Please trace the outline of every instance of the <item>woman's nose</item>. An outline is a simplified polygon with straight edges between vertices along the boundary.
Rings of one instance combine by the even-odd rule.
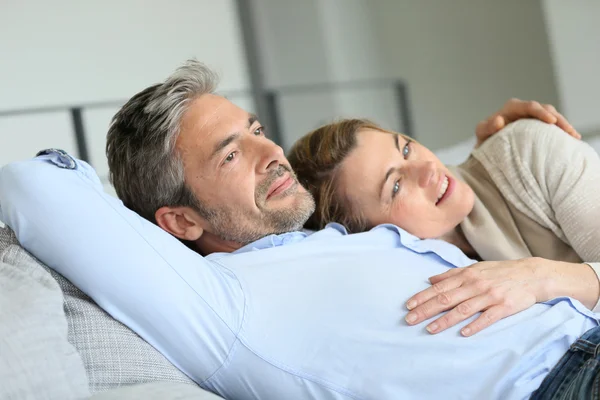
[[[435,163],[431,161],[415,161],[412,167],[412,171],[420,188],[425,188],[431,185],[436,183],[436,179],[437,172]]]

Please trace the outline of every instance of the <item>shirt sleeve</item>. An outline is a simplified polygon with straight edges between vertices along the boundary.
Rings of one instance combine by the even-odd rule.
[[[505,137],[511,142],[511,149],[520,168],[520,180],[523,185],[523,195],[529,197],[528,206],[535,207],[534,214],[544,219],[543,224],[564,240],[575,250],[582,260],[590,265],[599,278],[600,246],[600,156],[589,145],[568,135],[558,127],[533,120],[523,120],[514,124],[512,129],[516,133]],[[600,299],[593,311],[600,312]]]
[[[22,245],[43,262],[67,278],[96,301],[99,305],[115,318],[128,326],[161,352],[175,365],[200,384],[223,364],[234,341],[242,320],[243,296],[239,283],[232,273],[195,253],[166,232],[125,207],[119,200],[105,193],[95,171],[86,163],[75,159],[63,152],[51,151],[32,160],[10,164],[0,169],[0,219],[13,229]]]

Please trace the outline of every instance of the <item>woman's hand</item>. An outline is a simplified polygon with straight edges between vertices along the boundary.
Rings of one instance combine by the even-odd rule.
[[[484,141],[510,123],[522,118],[534,118],[550,124],[555,124],[571,136],[581,140],[581,136],[566,119],[563,115],[558,112],[555,107],[549,104],[541,104],[535,101],[525,101],[514,98],[507,101],[501,109],[485,120],[481,121],[476,128],[477,143],[475,147],[479,147]]]
[[[407,307],[410,311],[405,318],[409,325],[415,325],[444,311],[448,312],[428,325],[426,329],[431,333],[438,333],[480,312],[480,316],[461,330],[462,336],[470,336],[486,328],[501,319],[527,309],[534,304],[562,296],[568,296],[579,300],[590,309],[596,304],[600,290],[598,280],[592,268],[586,264],[578,264],[554,261],[540,258],[527,258],[522,260],[479,262],[469,267],[452,269],[444,273],[430,278],[431,287],[413,296],[407,303]]]

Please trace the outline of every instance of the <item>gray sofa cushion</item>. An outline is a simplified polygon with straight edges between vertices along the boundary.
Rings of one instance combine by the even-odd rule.
[[[90,390],[92,394],[123,386],[158,381],[165,381],[191,384],[198,388],[195,383],[170,363],[165,357],[132,331],[108,315],[90,298],[63,277],[41,263],[22,248],[9,228],[0,228],[0,242],[11,244],[10,264],[19,265],[25,263],[34,264],[43,272],[49,271],[64,293],[64,309],[68,323],[68,339],[75,347],[81,356],[88,376]]]
[[[20,249],[4,241],[0,241],[0,399],[79,399],[89,396],[88,382],[81,358],[75,349],[67,340],[68,326],[63,310],[63,298],[59,286],[49,273],[33,262],[13,263],[13,254]]]
[[[90,392],[95,393],[125,385],[158,381],[167,381],[193,384],[192,380],[175,367],[159,352],[128,328],[111,317],[90,298],[55,271],[50,270],[52,274],[64,292],[64,301],[65,311],[69,325],[69,340],[77,349],[81,355],[87,371],[90,384]]]

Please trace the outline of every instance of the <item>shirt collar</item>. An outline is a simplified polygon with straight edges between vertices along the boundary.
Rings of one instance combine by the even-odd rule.
[[[371,229],[371,231],[382,229],[393,231],[399,236],[401,245],[419,254],[433,253],[454,267],[458,266],[469,265],[476,261],[470,260],[466,255],[455,246],[441,240],[431,239],[421,239],[409,233],[396,225],[390,224],[381,224]],[[235,251],[233,254],[237,254],[281,246],[299,242],[312,235],[309,231],[300,231],[281,234],[274,234],[266,236]],[[317,232],[322,239],[328,235],[322,235],[329,233],[335,235],[348,235],[347,229],[342,225],[338,223],[330,223],[322,230]]]
[[[309,235],[305,232],[288,232],[290,233],[278,234],[273,234],[266,236],[243,247],[233,252],[233,254],[237,254],[269,248],[276,247],[301,241]]]
[[[372,229],[389,229],[398,233],[402,245],[416,253],[422,254],[433,253],[452,266],[456,267],[470,265],[477,261],[469,258],[457,247],[445,241],[437,239],[421,239],[407,232],[398,226],[391,224],[381,224]]]

